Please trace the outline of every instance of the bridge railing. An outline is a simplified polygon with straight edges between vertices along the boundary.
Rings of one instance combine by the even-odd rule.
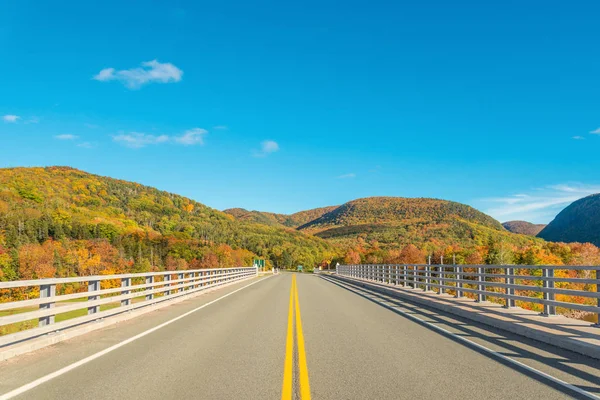
[[[238,268],[227,268],[187,270],[64,278],[0,282],[0,301],[2,294],[9,299],[20,293],[22,297],[37,297],[16,301],[0,302],[0,330],[4,328],[8,333],[0,337],[0,348],[12,344],[43,335],[144,307],[219,286],[257,276],[257,267],[242,267]],[[57,295],[57,286],[63,290],[65,286],[79,286],[80,292]],[[57,322],[57,316],[64,320]]]
[[[518,265],[417,265],[413,264],[401,265],[362,264],[358,265],[338,265],[336,271],[338,275],[359,279],[430,291],[435,288],[438,294],[443,294],[450,290],[456,298],[463,297],[465,293],[472,293],[478,302],[485,301],[488,296],[503,299],[506,308],[514,307],[516,301],[540,304],[544,307],[542,315],[549,316],[556,315],[557,306],[568,310],[576,310],[595,314],[600,318],[600,266],[540,266]],[[588,271],[581,274],[587,277],[575,277],[555,276],[555,271]],[[578,285],[586,290],[578,290],[564,288],[565,284]]]

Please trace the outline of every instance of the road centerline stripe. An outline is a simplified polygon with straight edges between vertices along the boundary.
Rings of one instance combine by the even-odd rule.
[[[294,289],[295,307],[296,327],[296,331],[298,354],[299,373],[300,391],[300,396],[302,400],[310,400],[311,398],[310,387],[306,355],[304,338],[301,320],[301,315],[296,281],[294,278],[293,285]]]
[[[293,334],[293,312],[294,296],[295,276],[293,276],[290,291],[288,313],[287,331],[286,340],[286,352],[284,364],[284,372],[282,388],[282,393],[281,400],[291,400],[293,391],[292,385],[293,381],[292,377],[293,371],[293,347],[294,343]]]

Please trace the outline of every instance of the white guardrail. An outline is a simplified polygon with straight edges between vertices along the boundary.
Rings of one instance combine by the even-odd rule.
[[[38,293],[35,289],[39,287],[39,297],[30,299],[0,303],[0,312],[9,310],[8,315],[0,316],[0,328],[28,321],[37,321],[37,327],[18,331],[0,336],[0,348],[40,336],[143,307],[208,289],[257,276],[258,272],[256,267],[242,267],[238,268],[226,268],[172,271],[110,275],[0,282],[0,302],[3,297],[9,298],[21,289],[28,297],[30,293]],[[57,286],[87,284],[87,290],[69,294],[56,295]],[[55,316],[61,314],[83,309],[84,313],[87,307],[87,315],[79,316],[55,323]],[[104,311],[99,308],[104,305],[108,305]],[[109,288],[102,289],[101,285]]]
[[[336,273],[342,276],[429,291],[436,287],[438,294],[443,294],[447,290],[452,290],[455,297],[462,297],[465,292],[476,294],[476,301],[485,301],[487,296],[505,299],[505,307],[515,307],[515,301],[543,304],[543,315],[547,316],[556,315],[556,307],[593,313],[600,317],[600,266],[542,266],[506,265],[403,265],[359,264],[361,265],[337,265]],[[556,270],[571,271],[590,271],[588,278],[555,277]],[[590,305],[566,301],[557,301],[555,298],[557,294],[589,299]],[[555,283],[585,284],[590,290],[575,290],[555,287]],[[514,273],[517,271],[532,271],[530,275]],[[541,271],[541,276],[533,275]],[[522,284],[528,281],[532,284]]]

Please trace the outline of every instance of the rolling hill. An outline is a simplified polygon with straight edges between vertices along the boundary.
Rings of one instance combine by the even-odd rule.
[[[514,233],[535,236],[543,229],[547,226],[544,224],[534,224],[529,222],[523,221],[508,221],[501,224],[509,231]]]
[[[337,206],[331,206],[327,207],[322,207],[299,212],[292,214],[279,214],[267,212],[255,211],[251,211],[241,208],[233,208],[224,210],[224,212],[233,216],[237,219],[243,221],[249,221],[274,226],[280,225],[290,228],[296,228],[322,216],[324,214],[337,208]]]
[[[333,247],[322,239],[281,227],[236,220],[234,217],[187,198],[136,183],[95,175],[67,167],[47,167],[43,168],[12,168],[0,169],[0,276],[24,276],[29,267],[39,265],[47,265],[49,271],[58,266],[73,265],[66,275],[72,275],[77,268],[93,259],[99,271],[108,268],[137,271],[169,268],[174,265],[193,265],[197,267],[244,265],[250,265],[254,257],[264,257],[275,263],[292,266],[296,264],[315,265],[330,256]],[[77,262],[72,261],[78,250],[85,250],[88,255]],[[32,254],[45,260],[31,260],[30,266],[23,263]],[[111,262],[96,253],[101,250],[111,254]]]
[[[575,201],[559,213],[537,236],[550,241],[561,242],[570,242],[591,243],[600,247],[600,194],[594,194]]]
[[[491,217],[467,205],[449,201],[426,198],[374,197],[351,201],[297,228],[302,231],[337,243],[349,243],[359,238],[369,241],[375,241],[384,246],[402,246],[410,243],[418,246],[429,243],[441,246],[459,244],[463,246],[472,246],[485,244],[492,238],[520,245],[531,242],[529,238],[507,232],[500,223]]]

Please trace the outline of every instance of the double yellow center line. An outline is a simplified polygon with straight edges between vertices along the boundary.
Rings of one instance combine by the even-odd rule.
[[[294,335],[294,309],[295,311],[295,320],[298,361],[298,370],[300,389],[300,400],[310,400],[311,398],[307,364],[303,331],[302,329],[300,309],[296,281],[295,273],[292,277],[292,283],[290,291],[290,299],[288,313],[287,335],[286,342],[286,351],[282,391],[282,400],[291,400],[293,395]]]

